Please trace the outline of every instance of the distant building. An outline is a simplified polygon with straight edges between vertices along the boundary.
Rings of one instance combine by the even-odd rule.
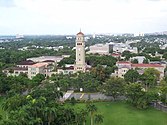
[[[118,69],[114,71],[116,72],[112,75],[114,76],[122,78],[124,78],[124,76],[129,69],[131,69],[131,63],[129,62],[124,61],[120,61],[116,63],[116,65]]]
[[[137,47],[130,47],[130,45],[123,43],[110,43],[108,44],[113,45],[113,52],[120,53],[124,52],[125,51],[130,51],[132,53],[138,53],[138,51]]]
[[[9,67],[11,68],[7,68],[1,71],[4,73],[8,76],[18,76],[22,73],[29,75],[28,74],[28,68],[20,67]]]
[[[161,80],[164,76],[164,72],[165,68],[163,65],[157,64],[132,64],[132,68],[135,69],[137,69],[135,68],[143,70],[149,68],[153,68],[159,71],[160,73],[160,78]]]
[[[120,58],[121,56],[121,54],[119,53],[112,53],[111,56],[116,58]]]
[[[138,60],[139,65],[141,62],[142,64],[145,59],[146,59],[145,56],[138,56],[130,58],[131,61],[136,60],[134,59]]]
[[[68,56],[66,55],[62,56],[43,56],[37,57],[29,58],[26,60],[30,60],[34,62],[47,62],[45,61],[50,60],[54,62],[59,62],[65,57],[63,56]]]
[[[140,73],[138,74],[143,74],[145,69],[149,68],[153,68],[158,70],[160,73],[160,78],[161,80],[164,76],[164,71],[166,67],[162,65],[158,64],[142,64],[144,63],[140,64],[132,64],[131,62],[119,61],[116,63],[116,65],[118,68],[118,69],[114,71],[116,72],[112,74],[112,76],[124,78],[124,76],[127,72],[128,70],[133,69],[138,69],[136,70]]]
[[[91,50],[86,53],[88,54],[97,54],[104,55],[108,55],[110,50],[109,45],[110,44],[97,44],[93,45],[88,48]]]
[[[37,63],[28,67],[28,78],[32,79],[32,78],[38,74],[43,74],[46,78],[48,75],[49,70],[48,67],[48,63]]]
[[[7,68],[1,71],[4,72],[6,74],[8,75],[6,76],[17,76],[21,74],[22,73],[29,75],[28,74],[28,67],[35,64],[33,61],[27,60],[29,61],[23,61],[19,63],[18,63],[16,67],[13,67]]]
[[[46,62],[36,63],[32,61],[28,60],[29,61],[23,61],[19,63],[18,63],[16,67],[13,67],[7,68],[1,71],[4,73],[8,76],[17,76],[21,74],[22,73],[27,74],[28,78],[32,79],[32,78],[38,74],[42,74],[46,76],[47,78],[47,76],[51,76],[51,75],[56,73],[54,72],[53,71],[55,67],[55,66],[50,64],[53,64],[49,62],[51,61]]]

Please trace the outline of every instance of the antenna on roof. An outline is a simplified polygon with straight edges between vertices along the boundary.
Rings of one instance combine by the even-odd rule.
[[[81,33],[81,29],[80,27],[80,31]]]

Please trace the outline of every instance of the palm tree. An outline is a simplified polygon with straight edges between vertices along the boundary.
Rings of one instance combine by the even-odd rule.
[[[101,125],[99,124],[103,123],[103,119],[104,117],[100,114],[96,114],[95,117],[95,121],[96,125]]]
[[[47,118],[48,124],[49,125],[55,120],[56,116],[56,109],[54,108],[46,107],[44,110],[44,116]]]
[[[87,107],[88,112],[90,112],[91,121],[91,125],[94,125],[94,113],[97,111],[97,107],[93,104],[89,103],[86,107]]]
[[[86,125],[86,117],[88,113],[87,111],[83,109],[82,111],[81,109],[81,118],[83,122],[83,125]]]

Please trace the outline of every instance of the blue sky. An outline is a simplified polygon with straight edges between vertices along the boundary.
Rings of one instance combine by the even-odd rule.
[[[84,33],[139,33],[167,31],[167,0],[0,0],[0,35],[28,34],[75,34],[79,31],[80,27]]]

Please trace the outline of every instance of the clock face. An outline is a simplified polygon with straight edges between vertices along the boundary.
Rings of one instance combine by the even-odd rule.
[[[79,51],[82,49],[78,48]]]

